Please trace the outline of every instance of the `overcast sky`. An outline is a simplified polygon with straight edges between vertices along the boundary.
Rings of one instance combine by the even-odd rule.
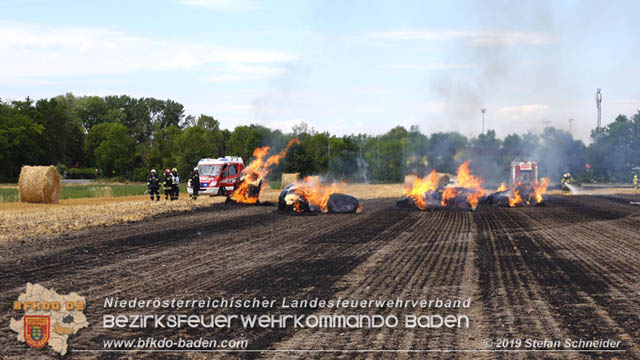
[[[337,1],[166,0],[90,1],[4,0],[0,3],[0,99],[47,98],[67,92],[79,95],[127,95],[173,99],[185,105],[186,113],[213,115],[226,129],[251,122],[287,131],[302,120],[315,129],[340,135],[355,133],[382,134],[397,125],[418,125],[424,133],[455,130],[469,137],[481,133],[481,108],[487,108],[486,126],[502,136],[511,133],[540,132],[546,124],[567,130],[573,117],[573,135],[588,142],[590,130],[596,125],[595,89],[601,87],[603,95],[603,123],[608,123],[619,113],[631,115],[640,109],[640,2],[636,1],[406,1]]]

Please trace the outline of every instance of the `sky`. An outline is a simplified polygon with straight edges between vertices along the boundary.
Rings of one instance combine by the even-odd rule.
[[[214,116],[224,129],[253,123],[290,132],[293,125],[304,122],[316,130],[341,135],[364,133],[378,135],[398,126],[418,126],[423,133],[457,131],[470,138],[482,133],[481,108],[486,108],[485,129],[494,129],[500,138],[512,133],[541,132],[546,125],[566,130],[586,142],[596,124],[595,90],[602,87],[602,123],[610,123],[618,114],[633,115],[640,109],[640,27],[640,1],[373,1],[327,0],[323,1],[183,0],[76,1],[72,0],[3,0],[0,4],[0,99],[47,98],[70,92],[76,95],[122,95],[176,100],[185,106],[185,114]]]

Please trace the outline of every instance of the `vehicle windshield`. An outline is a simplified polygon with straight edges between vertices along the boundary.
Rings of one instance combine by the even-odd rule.
[[[211,176],[215,177],[220,175],[222,165],[199,165],[198,167],[199,175],[204,176]]]

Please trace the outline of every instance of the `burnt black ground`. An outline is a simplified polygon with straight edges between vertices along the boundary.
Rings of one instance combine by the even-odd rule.
[[[87,297],[88,307],[85,311],[91,326],[69,339],[69,358],[170,358],[243,357],[396,358],[397,353],[315,353],[261,352],[227,354],[87,353],[72,352],[78,349],[101,349],[103,339],[148,337],[247,338],[251,349],[414,349],[436,349],[481,350],[485,338],[586,339],[612,338],[621,340],[625,353],[505,353],[463,352],[401,353],[407,357],[524,357],[606,357],[631,358],[640,356],[640,206],[628,204],[640,197],[624,196],[552,196],[543,208],[501,208],[480,205],[476,212],[424,212],[396,209],[394,199],[363,201],[364,213],[304,217],[280,215],[270,206],[245,207],[217,205],[188,214],[158,217],[148,221],[76,232],[61,236],[28,240],[0,245],[0,299],[6,310],[0,313],[0,357],[5,358],[56,357],[51,349],[32,349],[16,341],[8,319],[21,316],[10,307],[29,281],[63,293],[74,291]],[[325,329],[229,330],[183,329],[175,331],[145,330],[108,330],[101,327],[103,313],[115,313],[101,306],[108,295],[129,299],[234,297],[239,298],[310,298],[391,299],[472,298],[471,308],[460,310],[471,318],[470,329]],[[417,314],[431,311],[398,309],[364,310],[343,313]],[[188,311],[195,314],[229,313],[264,314],[263,310],[225,310]],[[286,313],[311,314],[318,310],[302,309]],[[269,313],[286,312],[278,308]]]

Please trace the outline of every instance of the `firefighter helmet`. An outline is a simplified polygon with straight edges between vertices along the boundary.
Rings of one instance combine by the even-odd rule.
[[[165,169],[165,173],[168,173],[166,174],[170,173],[170,169],[166,168],[168,169]]]
[[[173,168],[172,171],[173,172],[177,172],[177,168]]]
[[[154,170],[153,168],[151,171],[152,174],[155,174],[156,172],[155,168]]]

